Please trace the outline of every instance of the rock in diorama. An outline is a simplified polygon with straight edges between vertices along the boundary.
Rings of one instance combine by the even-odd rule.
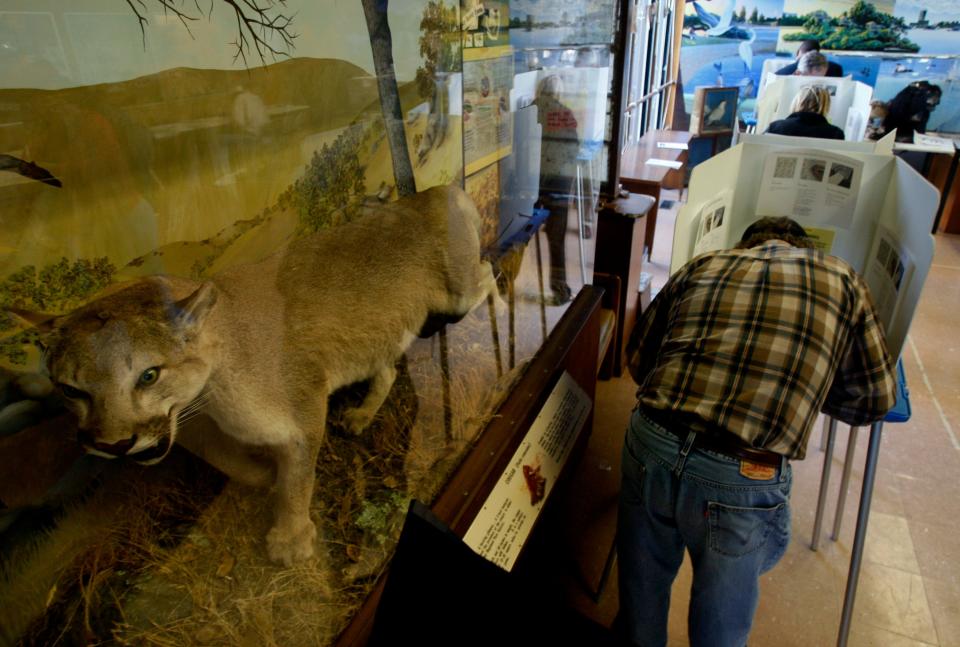
[[[62,317],[18,312],[43,331],[47,368],[78,420],[79,438],[89,452],[108,457],[126,456],[148,465],[163,460],[176,440],[234,479],[276,489],[275,519],[266,539],[269,558],[288,565],[313,556],[316,530],[309,514],[317,458],[324,441],[329,393],[344,385],[370,379],[370,388],[363,402],[345,415],[347,428],[358,434],[368,426],[389,392],[396,376],[395,363],[431,316],[457,319],[497,290],[490,263],[481,260],[477,229],[480,217],[470,198],[459,187],[439,187],[383,205],[343,226],[297,238],[263,261],[231,268],[204,282],[171,276],[152,276],[126,284]],[[198,413],[206,413],[219,426],[201,438],[177,431]],[[264,452],[272,461],[257,460]]]

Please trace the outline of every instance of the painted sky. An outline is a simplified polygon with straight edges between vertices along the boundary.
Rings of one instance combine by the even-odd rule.
[[[735,0],[735,11],[739,14],[741,8],[745,7],[748,17],[755,6],[760,13],[767,17],[777,17],[782,16],[784,0]],[[729,0],[697,0],[701,7],[709,12],[720,16],[729,4]],[[685,14],[692,15],[696,15],[696,11],[693,6],[692,2],[685,2]]]
[[[96,0],[73,0],[65,10],[57,2],[49,12],[14,1],[0,9],[0,64],[7,63],[8,75],[0,66],[0,87],[40,87],[51,89],[96,83],[121,81],[176,67],[216,69],[242,69],[242,64],[233,60],[235,50],[230,43],[236,39],[234,16],[224,3],[215,2],[211,20],[204,17],[189,23],[191,35],[176,18],[155,11],[158,5],[147,1],[150,10],[146,50],[135,17],[122,1],[115,3],[117,11],[104,12],[104,3]],[[293,30],[297,35],[292,56],[343,59],[373,74],[373,61],[360,0],[288,0],[286,12],[294,15]],[[389,19],[394,43],[393,51],[398,80],[412,80],[421,61],[418,50],[419,23],[426,0],[404,0],[390,3]],[[41,69],[41,63],[47,66],[47,75],[32,86],[24,86],[16,73],[19,60]],[[183,6],[195,12],[192,1]],[[259,59],[253,58],[248,64],[259,65]]]
[[[785,0],[783,12],[798,15],[804,15],[819,10],[825,11],[832,16],[837,16],[846,11],[855,4],[855,0]],[[888,13],[893,13],[894,5],[894,0],[877,0],[871,3],[879,10]]]
[[[960,4],[955,0],[897,0],[894,14],[910,22],[916,22],[921,10],[927,9],[927,20],[935,23],[941,21],[960,21]]]
[[[735,11],[739,14],[741,8],[745,8],[748,18],[755,6],[759,13],[766,17],[778,17],[782,15],[783,11],[784,0],[737,0],[735,7]]]

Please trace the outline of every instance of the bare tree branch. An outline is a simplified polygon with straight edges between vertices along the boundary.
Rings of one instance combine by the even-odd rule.
[[[248,55],[255,53],[264,66],[268,55],[275,62],[278,57],[289,57],[297,34],[292,31],[294,15],[288,15],[281,10],[286,7],[286,0],[220,0],[234,11],[237,36],[231,43],[236,49],[233,60],[240,59],[248,68]],[[165,15],[171,14],[177,17],[193,39],[189,23],[198,19],[191,9],[186,8],[187,0],[124,0],[137,18],[146,48],[146,28],[149,24],[147,2],[159,4],[163,9]],[[199,0],[191,0],[197,14],[201,16],[205,13]],[[214,0],[210,0],[207,19],[212,19]],[[272,45],[276,37],[282,44]]]
[[[146,49],[146,39],[145,26],[148,22],[146,18],[144,17],[133,3],[133,0],[125,0],[138,19],[139,25],[142,35],[144,49]],[[147,10],[142,0],[137,0],[138,4],[142,7],[143,10]]]
[[[278,56],[289,57],[289,50],[293,48],[293,40],[297,35],[290,30],[294,17],[278,12],[271,17],[270,12],[276,5],[285,6],[287,0],[266,0],[261,4],[254,0],[221,0],[234,10],[237,22],[238,38],[233,43],[237,50],[233,60],[240,58],[247,66],[247,53],[251,51],[251,45],[263,64],[266,64],[265,55],[269,54],[274,61]],[[268,34],[281,37],[284,50],[277,49],[270,43]]]

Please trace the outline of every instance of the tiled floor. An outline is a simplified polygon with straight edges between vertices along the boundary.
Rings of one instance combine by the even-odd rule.
[[[908,423],[885,424],[864,557],[849,642],[851,646],[909,646],[932,645],[960,647],[960,389],[960,343],[955,316],[960,302],[960,236],[938,235],[934,261],[903,355],[913,414]],[[803,647],[836,644],[859,500],[868,431],[859,432],[851,484],[838,541],[829,539],[849,432],[840,424],[831,477],[831,489],[819,551],[809,549],[824,454],[820,449],[821,427],[815,429],[806,460],[794,463],[793,540],[783,561],[763,578],[761,598],[750,643],[754,646]],[[594,434],[620,437],[632,406],[634,386],[626,374],[622,379],[599,383]],[[655,292],[667,278],[675,210],[660,211],[652,257],[647,268],[652,274]],[[670,645],[686,645],[686,608],[689,598],[690,571],[688,562],[681,570],[674,587],[670,623]],[[582,599],[573,603],[598,620],[608,624],[617,610],[615,575],[596,605]]]

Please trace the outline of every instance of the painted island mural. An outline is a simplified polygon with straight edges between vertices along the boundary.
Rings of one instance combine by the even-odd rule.
[[[615,3],[570,3],[347,0],[234,2],[230,0],[10,0],[0,8],[0,467],[0,644],[331,644],[385,570],[411,498],[431,503],[589,277],[589,227],[572,194],[578,156],[586,160],[582,174],[602,165]]]
[[[940,105],[931,115],[927,129],[960,133],[960,46],[956,43],[960,28],[960,5],[948,0],[687,0],[684,11],[680,71],[687,111],[692,109],[696,86],[734,86],[740,88],[740,114],[753,112],[765,60],[776,56],[792,60],[801,40],[818,39],[828,59],[842,65],[844,74],[873,87],[875,99],[888,101],[909,83],[924,80],[941,87],[944,95]]]

